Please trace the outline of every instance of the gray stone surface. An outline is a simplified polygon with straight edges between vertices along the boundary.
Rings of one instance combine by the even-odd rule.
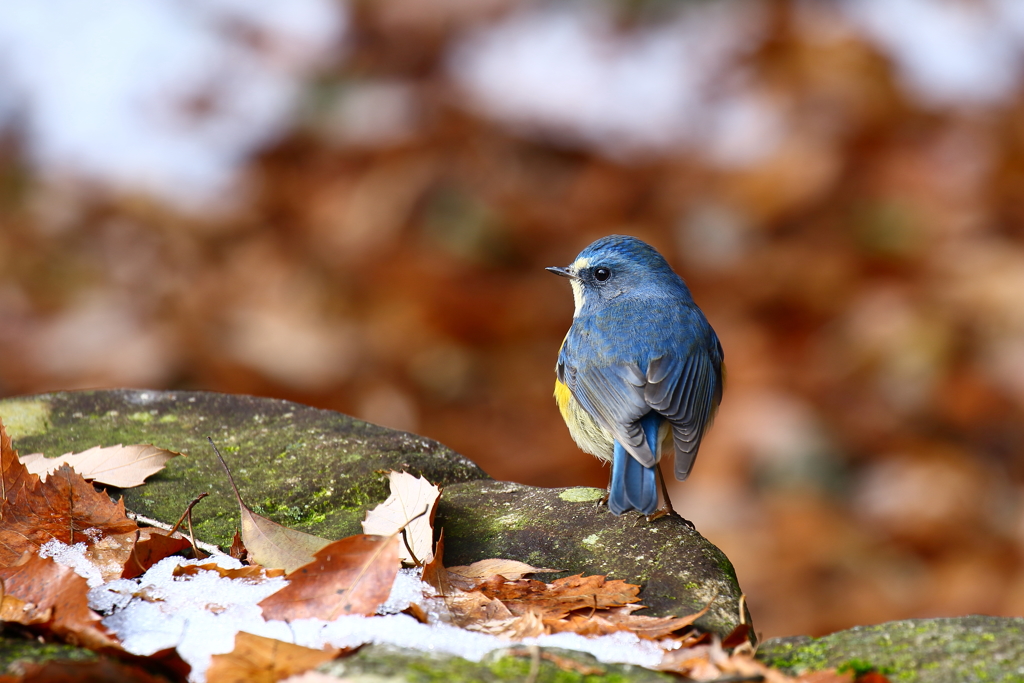
[[[536,566],[563,569],[567,574],[600,574],[642,585],[641,602],[650,608],[638,613],[654,616],[692,614],[712,602],[712,609],[696,623],[706,630],[726,635],[739,623],[739,599],[741,593],[731,561],[717,548],[677,516],[666,516],[649,523],[637,512],[616,517],[598,503],[604,490],[589,488],[547,489],[489,480],[460,483],[445,489],[435,523],[445,528],[445,559],[449,567],[491,557],[514,558]]]

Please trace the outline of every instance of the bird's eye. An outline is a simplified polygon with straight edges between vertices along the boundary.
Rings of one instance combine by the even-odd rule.
[[[607,268],[602,267],[595,269],[594,274],[595,279],[602,282],[608,280],[611,275],[611,271]]]

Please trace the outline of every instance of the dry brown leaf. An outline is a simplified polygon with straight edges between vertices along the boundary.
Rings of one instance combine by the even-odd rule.
[[[15,493],[38,482],[38,477],[29,474],[27,470],[20,462],[17,454],[1,420],[0,421],[0,523],[6,520],[6,508],[10,505],[10,500]]]
[[[355,535],[334,542],[317,552],[314,561],[288,574],[289,585],[260,602],[265,619],[279,619],[287,621],[302,618],[318,618],[330,621],[344,615],[355,614],[371,616],[387,599],[400,566],[397,535],[388,538],[368,535]]]
[[[121,578],[133,578],[140,576],[162,559],[182,552],[191,548],[191,542],[179,533],[169,534],[160,530],[151,528],[140,530],[135,544],[129,557],[123,566]]]
[[[95,566],[99,569],[104,581],[110,581],[122,577],[125,565],[130,560],[140,529],[119,534],[114,534],[101,538],[89,547],[85,553],[85,557]]]
[[[366,518],[362,523],[363,533],[373,535],[390,536],[404,530],[404,540],[400,545],[400,556],[404,564],[420,566],[429,562],[433,557],[433,531],[432,526],[433,510],[441,490],[422,477],[417,477],[405,472],[390,471],[388,475],[391,495],[374,509],[367,512]]]
[[[265,567],[282,569],[289,573],[311,562],[318,551],[329,545],[331,541],[281,525],[248,509],[239,498],[241,510],[241,535],[251,561]]]
[[[213,571],[219,574],[222,578],[259,580],[277,577],[284,575],[284,571],[280,569],[267,569],[258,565],[250,565],[235,569],[228,569],[214,563],[199,565],[180,565],[173,570],[173,576],[195,576],[201,571]]]
[[[553,573],[561,571],[557,569],[538,568],[519,561],[504,559],[485,559],[466,566],[456,566],[447,568],[449,581],[457,587],[463,590],[469,590],[481,582],[495,576],[501,576],[508,580],[513,581],[523,578],[527,575],[541,573]]]
[[[20,661],[18,665],[19,675],[0,678],[4,683],[16,681],[20,683],[74,683],[85,681],[92,683],[166,683],[167,679],[149,672],[141,666],[130,664],[107,658],[102,658],[90,661],[61,660],[57,659],[41,663]]]
[[[489,632],[491,628],[505,629],[503,623],[514,618],[512,612],[500,601],[478,592],[459,592],[448,597],[445,602],[453,617],[456,624],[463,628]],[[500,621],[499,627],[494,625]]]
[[[605,609],[638,602],[639,587],[620,580],[607,580],[603,575],[586,576],[576,575],[556,580],[550,584],[528,579],[507,582],[501,575],[492,577],[476,586],[475,590],[502,601],[514,614],[522,614],[532,610],[540,610],[546,618],[560,618],[577,609]]]
[[[232,558],[240,560],[246,560],[248,554],[244,544],[238,531],[236,531],[232,540],[232,543],[229,550],[229,554]]]
[[[26,602],[12,595],[4,595],[0,601],[0,622],[18,623],[24,625],[43,624],[49,622],[52,616],[52,608],[41,610],[35,604]]]
[[[337,649],[316,650],[239,631],[235,639],[235,649],[229,654],[213,655],[210,666],[206,673],[207,680],[216,683],[274,683],[287,677],[307,671],[335,658],[341,651]]]
[[[79,453],[70,453],[49,459],[38,453],[22,456],[21,460],[30,473],[39,475],[43,481],[63,464],[67,464],[86,479],[101,484],[121,488],[128,488],[142,485],[146,478],[163,469],[167,461],[181,454],[147,444],[124,446],[120,444],[112,447],[94,447]]]
[[[48,627],[55,636],[69,643],[93,649],[118,646],[117,642],[110,636],[100,622],[101,617],[89,608],[87,599],[88,587],[86,580],[78,575],[71,569],[57,563],[51,558],[42,558],[34,554],[29,556],[27,561],[17,566],[0,568],[0,579],[3,583],[6,596],[12,596],[32,605],[37,612],[50,611]]]
[[[241,524],[241,540],[247,550],[249,560],[265,567],[282,569],[289,573],[313,561],[316,553],[328,545],[331,541],[283,526],[267,518],[253,512],[244,502],[227,465],[214,445],[217,455],[228,476],[240,508]]]
[[[6,485],[6,497],[0,529],[0,566],[12,566],[26,550],[34,552],[43,544],[54,539],[69,545],[82,541],[91,546],[105,536],[132,532],[138,529],[137,525],[126,517],[123,502],[113,503],[105,493],[98,491],[78,474],[65,465],[60,468],[43,484],[36,475],[28,474],[15,456],[4,455],[0,466]],[[87,535],[85,530],[98,530]]]
[[[435,549],[434,557],[428,562],[424,564],[421,574],[421,580],[434,588],[441,596],[447,596],[451,591],[451,586],[449,582],[449,574],[443,565],[444,543],[444,530],[442,527]]]

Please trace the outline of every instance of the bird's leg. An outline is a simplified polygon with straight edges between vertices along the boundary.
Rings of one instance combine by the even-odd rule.
[[[612,479],[610,473],[609,478],[609,482],[605,490],[604,494],[598,502],[596,507],[607,506],[610,496],[611,487]]]
[[[664,505],[646,517],[647,521],[651,522],[661,517],[668,515],[675,514],[680,517],[685,524],[691,528],[695,528],[691,521],[684,519],[676,513],[672,507],[665,480],[662,474],[661,469],[660,462],[655,464],[656,477],[660,484],[662,494],[664,501]]]
[[[650,514],[646,516],[647,521],[651,522],[664,516],[669,515],[674,513],[668,493],[666,484],[662,475],[660,462],[656,462],[654,466],[656,479],[658,480],[661,490],[663,501],[663,505]]]

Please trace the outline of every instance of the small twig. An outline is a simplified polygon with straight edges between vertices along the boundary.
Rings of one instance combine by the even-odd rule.
[[[161,521],[127,510],[126,515],[132,520],[147,526],[157,528],[169,532],[172,526]],[[196,544],[199,548],[212,555],[228,556],[218,546],[202,541],[197,541]]]
[[[541,658],[541,654],[540,647],[536,645],[527,646],[531,656],[530,670],[524,683],[536,683],[539,675]]]
[[[423,564],[416,556],[409,542],[407,532],[407,528],[412,522],[426,514],[429,510],[429,506],[428,504],[422,512],[407,521],[399,530],[401,534],[403,542],[413,561],[415,566],[422,566]]]
[[[189,503],[179,519],[170,530],[171,534],[175,533],[188,516],[189,519],[190,526],[191,528],[191,512],[193,507],[201,500],[209,495],[208,491],[199,495]]]

